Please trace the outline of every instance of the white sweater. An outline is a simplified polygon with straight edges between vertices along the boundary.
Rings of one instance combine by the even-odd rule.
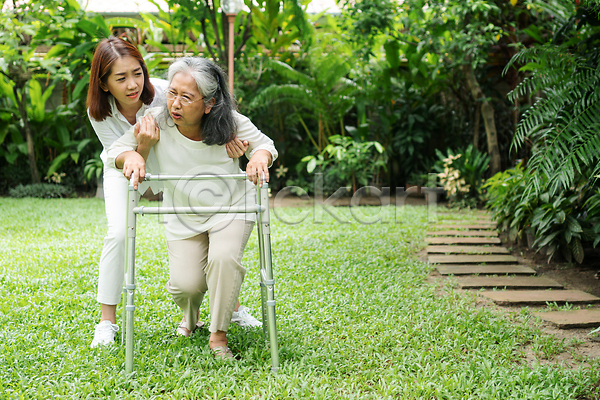
[[[97,121],[93,118],[89,116],[89,109],[88,114],[90,122],[103,147],[103,150],[100,157],[106,165],[106,153],[111,145],[118,139],[128,130],[132,127],[132,126],[117,108],[115,100],[113,96],[109,96],[109,102],[112,114],[102,121]],[[151,77],[150,80],[155,89],[155,96],[152,103],[149,106],[144,104],[136,114],[137,119],[144,115],[149,108],[160,107],[166,104],[166,100],[164,92],[168,87],[168,81]]]
[[[231,159],[227,154],[225,146],[213,145],[209,146],[200,141],[193,141],[182,135],[169,117],[169,123],[163,125],[164,118],[161,114],[165,108],[155,108],[148,110],[161,125],[160,140],[154,147],[157,163],[157,169],[148,164],[147,171],[154,174],[187,175],[224,175],[241,173],[238,159]],[[164,182],[163,204],[167,207],[199,207],[214,206],[221,207],[254,205],[256,194],[254,185],[248,181],[219,179],[207,181],[194,181],[184,180]],[[169,214],[165,216],[165,227],[168,240],[179,240],[189,238],[206,231],[220,222],[235,219],[254,220],[254,214],[236,214],[188,215],[175,215]],[[278,155],[272,140],[265,135],[246,117],[236,112],[237,136],[242,141],[247,140],[250,145],[246,154],[249,160],[257,150],[262,149],[269,151],[274,161]],[[115,160],[119,154],[136,149],[137,144],[131,128],[108,149],[107,165],[115,166]]]
[[[88,117],[95,132],[103,147],[100,157],[105,166],[109,166],[107,163],[107,152],[111,145],[133,126],[122,114],[118,109],[114,98],[111,94],[109,101],[111,111],[111,115],[106,118],[102,121],[98,121],[91,117],[88,109]],[[136,120],[138,120],[151,108],[164,106],[166,103],[166,98],[164,92],[169,86],[168,81],[156,78],[149,78],[155,90],[155,95],[153,101],[150,105],[143,104],[136,114]],[[155,194],[162,190],[162,184],[159,182],[153,182],[150,184],[144,184],[139,188],[140,193],[144,193],[149,186]],[[151,148],[146,162],[148,166],[156,166],[156,158]]]

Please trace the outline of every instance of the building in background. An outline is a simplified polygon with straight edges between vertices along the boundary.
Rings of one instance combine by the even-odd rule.
[[[109,16],[120,16],[129,17],[137,15],[141,12],[146,13],[157,13],[158,9],[156,5],[147,0],[79,0],[80,5],[87,11]],[[337,5],[335,0],[312,0],[306,8],[307,13],[312,14],[317,14],[324,12],[331,14],[341,14],[341,9]],[[168,6],[165,0],[155,0],[155,2],[163,10],[168,10]]]

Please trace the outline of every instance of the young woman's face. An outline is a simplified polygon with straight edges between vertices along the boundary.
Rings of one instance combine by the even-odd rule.
[[[141,105],[140,97],[144,88],[144,73],[139,61],[131,56],[125,56],[115,60],[112,67],[111,72],[106,81],[102,86],[102,89],[111,93],[119,105],[124,106]]]
[[[180,130],[195,132],[199,130],[201,120],[203,115],[209,113],[212,107],[205,104],[204,98],[197,88],[196,82],[191,75],[183,72],[179,72],[173,76],[167,91],[167,105],[172,119]]]

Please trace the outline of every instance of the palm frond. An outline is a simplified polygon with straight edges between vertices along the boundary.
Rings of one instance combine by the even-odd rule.
[[[600,91],[596,90],[600,83],[600,67],[590,68],[589,59],[571,54],[565,46],[548,46],[520,52],[510,63],[530,62],[545,66],[543,69],[532,69],[532,75],[510,93],[512,100],[535,93],[543,94],[524,114],[518,125],[511,145],[511,149],[530,143],[532,147],[528,167],[547,179],[543,182],[539,179],[534,179],[532,187],[539,193],[542,188],[549,188],[552,193],[570,186],[580,177],[591,172],[590,179],[594,179],[600,160],[600,139],[598,133],[600,126]]]
[[[314,79],[307,75],[300,72],[301,71],[296,70],[287,64],[283,62],[276,60],[271,59],[268,64],[269,67],[282,76],[292,81],[297,82],[302,85],[310,86],[314,86]]]

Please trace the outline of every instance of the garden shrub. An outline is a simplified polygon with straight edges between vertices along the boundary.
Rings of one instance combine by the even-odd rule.
[[[500,229],[508,232],[510,241],[531,233],[535,239],[531,246],[546,255],[549,261],[558,253],[568,262],[583,263],[586,247],[594,247],[599,243],[598,234],[600,230],[598,224],[600,213],[600,190],[590,182],[582,179],[559,193],[553,193],[548,178],[544,176],[539,193],[534,189],[534,181],[541,178],[519,164],[513,169],[498,173],[489,179],[484,186],[487,190],[487,205],[491,209]]]
[[[490,156],[480,152],[470,144],[466,149],[460,149],[454,152],[450,148],[447,155],[436,149],[439,160],[434,166],[451,204],[462,207],[475,208],[482,200],[482,194],[484,175],[489,168]]]
[[[24,185],[20,184],[14,188],[10,189],[9,192],[10,197],[17,198],[33,197],[36,198],[59,198],[71,196],[72,189],[66,186],[47,183],[40,183],[38,184],[34,184]]]

